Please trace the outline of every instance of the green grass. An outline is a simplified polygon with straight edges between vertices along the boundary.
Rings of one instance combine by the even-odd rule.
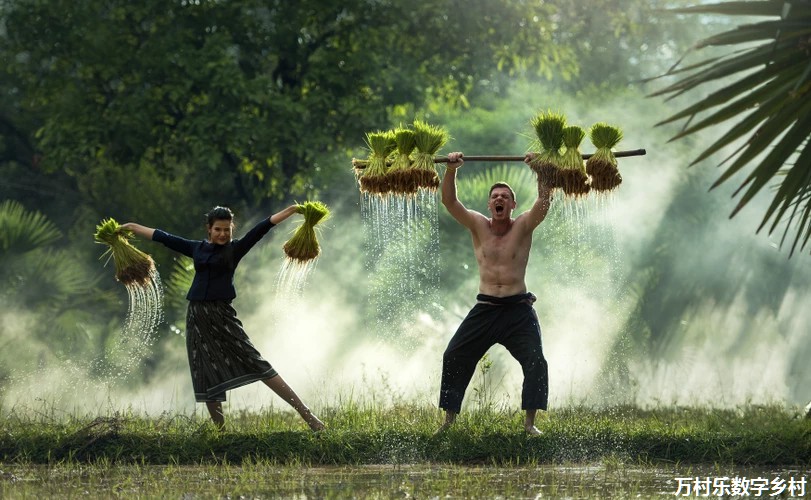
[[[415,404],[399,404],[383,408],[349,401],[339,407],[323,409],[320,413],[329,430],[316,435],[310,432],[295,414],[270,410],[260,413],[236,413],[228,415],[227,429],[220,433],[205,418],[176,415],[145,416],[121,412],[104,416],[62,416],[4,411],[0,433],[0,464],[107,463],[125,465],[169,465],[240,464],[251,461],[312,466],[351,466],[377,464],[441,464],[519,466],[613,461],[667,464],[719,464],[739,466],[811,466],[811,420],[800,418],[800,411],[776,406],[752,406],[729,410],[701,408],[653,408],[618,407],[601,409],[574,407],[553,410],[537,420],[543,436],[530,438],[522,432],[522,412],[490,409],[463,412],[452,429],[439,436],[432,435],[442,420],[437,408]]]

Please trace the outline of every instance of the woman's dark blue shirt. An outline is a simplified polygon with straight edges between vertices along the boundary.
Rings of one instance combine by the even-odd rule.
[[[190,240],[176,236],[159,229],[154,230],[152,240],[163,244],[173,250],[192,258],[194,262],[195,273],[193,281],[186,297],[189,301],[216,300],[232,300],[237,296],[233,281],[235,269],[240,261],[248,252],[274,225],[267,217],[254,227],[242,238],[233,240],[225,245],[213,244],[203,240]]]

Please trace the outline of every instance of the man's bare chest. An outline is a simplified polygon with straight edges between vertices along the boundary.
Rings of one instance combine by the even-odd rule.
[[[525,250],[522,240],[516,234],[510,233],[502,235],[486,234],[481,238],[479,247],[477,252],[481,258],[491,262],[496,261],[510,261],[519,257]]]

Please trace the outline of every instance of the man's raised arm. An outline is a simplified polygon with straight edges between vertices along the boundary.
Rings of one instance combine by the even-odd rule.
[[[521,216],[525,218],[530,231],[535,229],[545,218],[551,205],[552,190],[548,185],[546,179],[544,179],[538,174],[538,197],[530,209]],[[529,164],[534,156],[534,153],[528,153],[525,158],[525,163]]]
[[[459,200],[457,196],[456,179],[456,170],[462,166],[464,162],[462,153],[458,152],[448,153],[448,160],[446,170],[441,183],[441,198],[443,204],[451,215],[462,225],[470,229],[474,227],[475,218],[474,214],[465,207]]]

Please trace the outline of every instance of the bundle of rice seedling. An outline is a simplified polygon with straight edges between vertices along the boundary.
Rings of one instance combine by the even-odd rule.
[[[416,193],[418,189],[418,185],[416,176],[412,174],[411,166],[412,162],[411,155],[416,147],[416,141],[415,132],[409,128],[399,127],[393,131],[396,153],[387,174],[388,184],[390,191],[396,194],[406,195]]]
[[[443,146],[447,143],[450,138],[449,134],[444,128],[431,125],[419,120],[415,120],[413,125],[414,129],[416,151],[410,171],[416,180],[416,186],[430,190],[434,190],[438,188],[440,183],[438,174],[435,167],[434,156],[439,150]]]
[[[126,285],[149,286],[156,272],[154,261],[149,255],[136,248],[128,241],[134,237],[132,232],[124,229],[112,218],[102,220],[97,226],[94,238],[97,243],[109,246],[102,256],[109,255],[114,261],[116,279]]]
[[[586,161],[586,171],[592,178],[592,188],[599,191],[611,191],[621,184],[622,178],[617,167],[617,160],[612,150],[621,140],[623,136],[622,132],[618,127],[600,122],[591,126],[590,133],[591,141],[596,149],[595,153]]]
[[[563,114],[547,111],[541,113],[533,118],[531,124],[537,136],[536,148],[539,152],[530,163],[530,167],[537,173],[540,178],[544,179],[547,185],[553,188],[560,188],[564,184],[560,174],[560,169],[562,162],[561,149],[563,145],[563,131],[566,125],[566,120]]]
[[[301,262],[311,261],[320,255],[320,246],[316,238],[315,226],[319,223],[329,218],[330,212],[326,205],[318,201],[310,202],[309,201],[296,206],[296,212],[303,215],[304,219],[300,226],[296,229],[293,235],[284,245],[283,249],[288,258],[294,261]]]
[[[359,181],[362,192],[363,191],[375,194],[384,194],[389,192],[388,180],[386,178],[387,169],[388,169],[386,162],[391,153],[395,150],[396,146],[394,139],[394,134],[390,131],[367,132],[365,140],[370,152],[368,162],[366,167],[360,175]]]
[[[563,129],[563,142],[566,149],[562,156],[562,163],[559,172],[563,191],[568,196],[573,197],[577,197],[585,195],[589,192],[591,188],[579,147],[585,135],[585,131],[580,126],[568,126]]]

